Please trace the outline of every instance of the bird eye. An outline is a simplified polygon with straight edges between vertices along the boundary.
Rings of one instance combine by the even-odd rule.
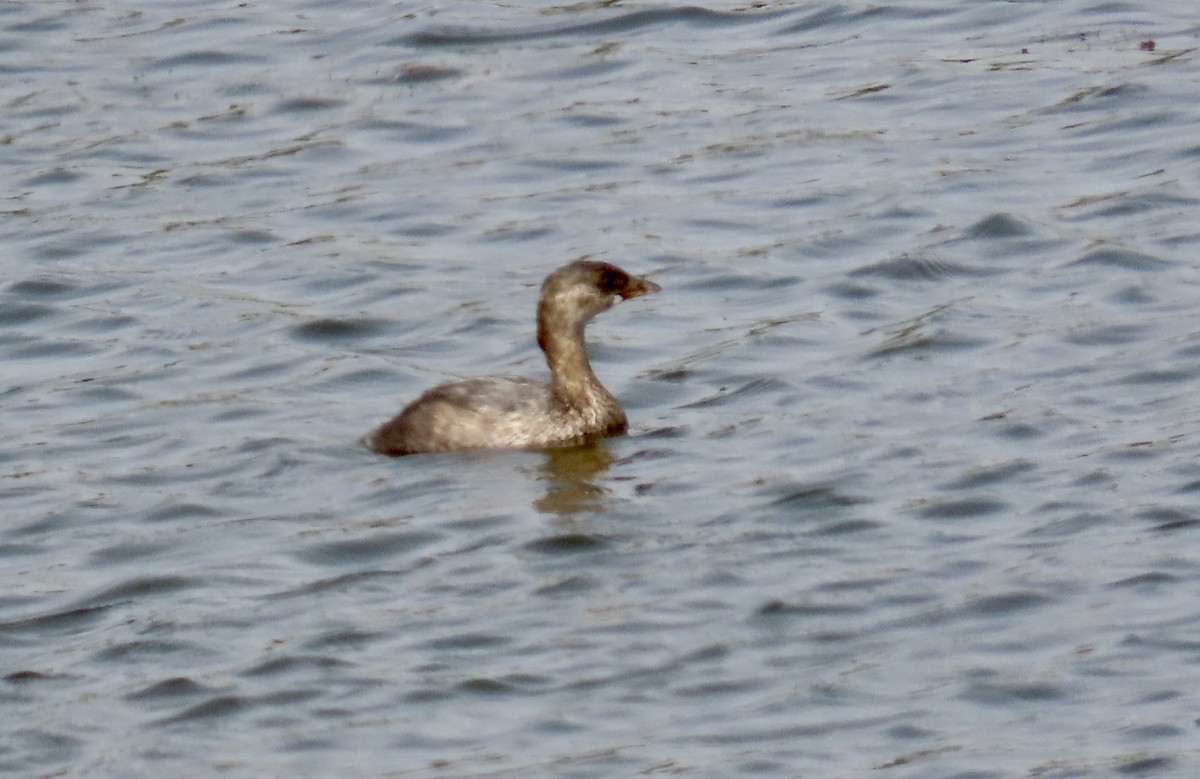
[[[601,271],[598,286],[601,291],[607,293],[616,293],[628,286],[628,276],[619,270],[614,268],[605,268]]]

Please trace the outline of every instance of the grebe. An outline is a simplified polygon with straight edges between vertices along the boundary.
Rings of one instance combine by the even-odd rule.
[[[586,324],[597,314],[613,306],[618,299],[629,299],[661,291],[658,285],[642,277],[634,277],[612,264],[580,260],[556,269],[543,282],[537,314],[537,339],[550,368],[550,383],[508,375],[485,376],[444,383],[425,392],[399,414],[366,437],[367,445],[376,452],[394,456],[421,453],[497,448],[541,448],[579,444],[626,432],[627,416],[618,401],[597,379],[588,360],[584,333]]]

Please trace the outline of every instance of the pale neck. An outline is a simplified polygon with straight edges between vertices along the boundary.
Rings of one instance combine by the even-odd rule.
[[[556,394],[572,406],[578,408],[588,408],[612,399],[612,395],[603,386],[595,375],[588,357],[584,334],[586,322],[572,320],[561,311],[556,311],[550,306],[539,306],[538,341],[545,354],[552,376],[551,384]]]

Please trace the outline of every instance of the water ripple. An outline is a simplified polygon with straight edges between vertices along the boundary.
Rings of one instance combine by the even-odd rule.
[[[1172,262],[1138,251],[1113,247],[1106,247],[1089,251],[1070,264],[1076,266],[1094,266],[1107,267],[1135,271],[1160,271],[1172,266]]]
[[[432,29],[405,35],[389,41],[388,46],[463,46],[517,42],[569,36],[613,35],[636,32],[646,28],[659,28],[675,24],[723,29],[733,25],[756,22],[777,15],[764,13],[733,13],[716,11],[694,6],[685,6],[676,8],[648,9],[615,15],[605,20],[563,25],[537,26],[507,30],[459,28]]]

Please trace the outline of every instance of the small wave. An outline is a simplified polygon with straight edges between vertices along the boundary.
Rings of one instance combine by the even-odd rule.
[[[1069,263],[1070,266],[1097,266],[1139,271],[1163,270],[1173,264],[1158,257],[1131,250],[1111,247],[1105,247],[1088,252],[1073,262]]]
[[[157,60],[147,67],[151,70],[161,70],[185,67],[206,67],[257,62],[264,62],[263,58],[245,54],[214,50],[200,50],[170,56]]]
[[[869,265],[859,267],[848,274],[853,277],[871,276],[901,281],[929,281],[955,277],[988,275],[984,270],[930,256],[905,254],[900,256]]]
[[[298,340],[320,342],[362,338],[381,334],[387,328],[382,320],[367,318],[343,319],[321,318],[292,327],[292,333]]]
[[[1093,86],[1082,89],[1043,111],[1047,113],[1090,111],[1111,111],[1121,106],[1130,104],[1152,94],[1150,88],[1144,85],[1124,83],[1109,87]]]
[[[1029,236],[1033,231],[1029,226],[1019,219],[1007,213],[995,213],[984,218],[972,225],[966,232],[969,237],[979,239],[999,239]]]
[[[641,10],[598,21],[564,25],[524,27],[505,30],[480,28],[454,27],[427,30],[405,35],[388,42],[389,45],[424,47],[443,46],[459,46],[504,43],[556,37],[619,33],[636,31],[644,28],[681,23],[694,26],[721,27],[759,21],[774,14],[752,14],[714,11],[698,7],[689,7]]]

